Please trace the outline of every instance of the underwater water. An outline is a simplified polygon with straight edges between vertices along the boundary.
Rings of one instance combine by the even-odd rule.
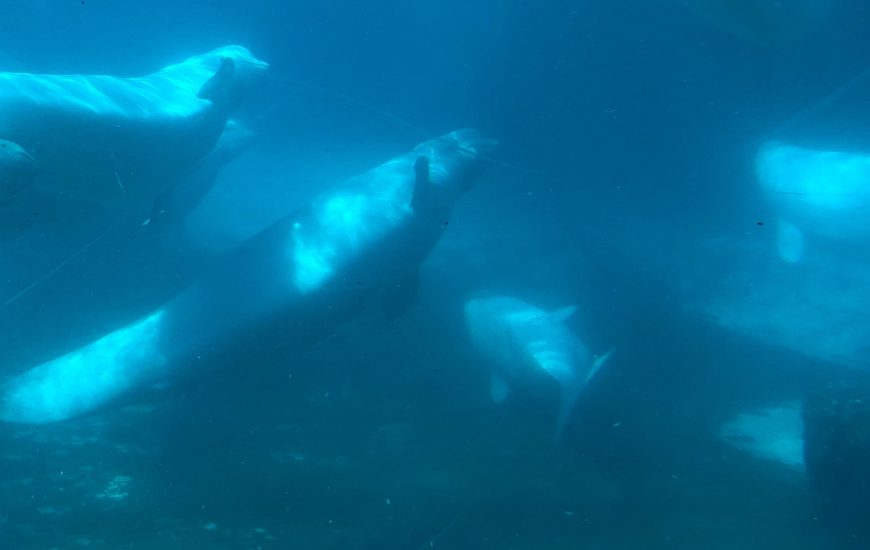
[[[721,0],[349,2],[0,0],[0,141],[0,242],[0,549],[86,548],[521,549],[870,548],[870,388],[868,377],[870,196],[870,6],[856,0]],[[500,297],[522,306],[470,315],[469,301]],[[762,154],[785,143],[794,156],[783,162]]]

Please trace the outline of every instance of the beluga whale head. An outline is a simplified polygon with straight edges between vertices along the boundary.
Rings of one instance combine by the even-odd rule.
[[[19,144],[6,140],[0,139],[0,202],[12,199],[31,185],[35,179],[38,171],[38,166],[34,158],[29,155]]]
[[[269,68],[269,64],[257,58],[245,47],[238,45],[227,45],[189,58],[182,62],[165,67],[153,75],[162,86],[180,87],[188,90],[198,98],[211,101],[219,106],[222,111],[228,112],[237,108],[250,89],[256,86]]]
[[[189,58],[181,64],[189,70],[203,68],[210,72],[217,70],[227,61],[232,62],[235,71],[234,76],[241,85],[249,85],[269,69],[269,64],[255,57],[249,49],[239,45],[226,45]]]
[[[419,181],[421,177],[426,179],[431,195],[426,197],[427,202],[432,203],[453,204],[462,194],[468,190],[475,179],[485,167],[486,155],[492,152],[498,145],[497,140],[484,138],[477,129],[466,128],[454,131],[435,139],[424,142],[417,146],[411,155],[417,158],[414,166],[415,179]],[[415,196],[412,202],[417,201],[421,198]]]

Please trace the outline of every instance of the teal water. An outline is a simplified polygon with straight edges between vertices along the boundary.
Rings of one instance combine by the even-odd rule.
[[[201,349],[202,365],[189,376],[161,376],[80,417],[46,425],[0,423],[0,547],[14,549],[86,548],[521,549],[868,548],[866,532],[826,520],[830,494],[803,465],[803,434],[775,421],[764,432],[723,435],[723,426],[801,403],[831,383],[849,383],[868,368],[865,237],[838,234],[838,213],[807,223],[804,263],[786,264],[777,256],[776,231],[781,211],[760,190],[753,160],[761,143],[774,138],[811,149],[867,154],[870,8],[858,1],[628,2],[392,2],[157,1],[144,4],[78,0],[0,4],[0,71],[137,76],[225,44],[242,44],[271,66],[233,114],[253,132],[252,141],[204,175],[217,181],[194,211],[156,232],[142,224],[154,212],[152,195],[114,207],[95,203],[69,173],[49,176],[67,185],[0,205],[0,384],[131,322],[179,294],[228,252],[331,187],[455,128],[475,127],[500,143],[442,228],[441,239],[421,263],[419,284],[396,320],[384,315],[379,298],[318,338],[258,340],[243,330],[230,334],[232,353]],[[517,381],[508,401],[494,404],[489,395],[491,367],[471,344],[462,314],[464,301],[478,295],[517,295],[548,310],[577,305],[566,325],[595,354],[615,350],[607,365],[583,391],[562,438],[553,444],[560,388],[542,373]],[[278,314],[257,326],[270,336],[293,332]],[[266,281],[243,264],[218,275]],[[770,460],[771,442],[784,442],[790,461]],[[860,458],[863,430],[841,433]],[[88,141],[72,131],[59,142]],[[858,515],[870,502],[859,491]],[[159,190],[164,180],[142,177]],[[174,154],[184,140],[166,145]]]

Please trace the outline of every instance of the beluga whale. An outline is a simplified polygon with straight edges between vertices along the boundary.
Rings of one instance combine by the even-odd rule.
[[[244,46],[230,45],[197,55],[144,76],[120,77],[107,75],[0,73],[0,138],[18,145],[40,166],[36,186],[48,191],[102,204],[113,205],[132,198],[153,197],[166,182],[181,175],[209,153],[222,133],[229,115],[238,108],[251,88],[268,68],[268,64],[256,58]]]
[[[758,181],[767,199],[778,217],[776,238],[778,254],[786,263],[796,263],[804,259],[807,234],[826,237],[840,242],[864,244],[870,242],[870,220],[867,209],[870,205],[870,156],[862,153],[812,149],[803,148],[777,141],[763,143],[757,155],[755,166]]]
[[[93,411],[132,391],[216,364],[256,349],[269,350],[279,346],[302,350],[326,337],[367,306],[380,302],[388,318],[398,316],[412,303],[418,269],[445,230],[454,204],[470,187],[484,166],[484,157],[496,143],[467,128],[425,142],[410,151],[329,190],[223,255],[198,279],[159,308],[84,345],[20,373],[0,386],[0,421],[36,424],[61,421]]]
[[[490,396],[494,402],[504,401],[509,395],[511,383],[517,384],[535,373],[544,373],[560,385],[561,396],[554,440],[559,440],[582,391],[610,358],[612,350],[594,358],[580,339],[564,323],[576,312],[576,306],[570,306],[548,311],[514,297],[506,297],[473,298],[464,304],[464,316],[472,344],[491,365]]]

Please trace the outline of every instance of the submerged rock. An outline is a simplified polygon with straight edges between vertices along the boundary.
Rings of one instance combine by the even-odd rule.
[[[805,471],[803,440],[804,428],[801,413],[800,402],[790,401],[756,411],[741,413],[720,426],[719,437],[725,442],[756,457],[780,463],[797,472],[801,473]]]

